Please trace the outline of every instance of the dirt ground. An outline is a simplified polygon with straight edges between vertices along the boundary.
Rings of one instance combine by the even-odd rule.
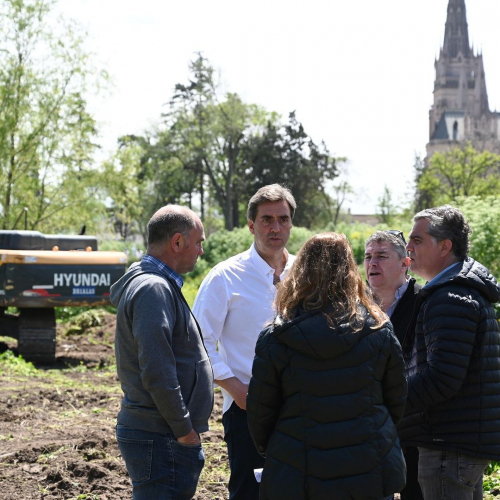
[[[38,499],[91,500],[131,499],[131,486],[114,436],[114,426],[122,395],[117,377],[113,350],[115,317],[107,312],[82,314],[72,323],[57,327],[57,361],[55,365],[34,367],[9,354],[8,348],[15,352],[16,341],[0,336],[0,500]],[[206,463],[194,500],[227,499],[227,485],[229,470],[222,428],[222,396],[216,391],[215,406],[210,424],[211,431],[203,435]],[[500,491],[500,479],[498,471],[487,480],[492,483],[484,498],[493,499]]]
[[[32,367],[4,354],[0,367],[0,498],[5,499],[77,499],[110,500],[131,498],[131,487],[114,435],[114,426],[121,399],[121,392],[115,371],[113,350],[114,330],[114,316],[105,314],[78,325],[58,327],[57,362],[54,366]],[[228,464],[222,429],[222,396],[216,391],[216,402],[211,422],[211,431],[203,435],[206,464],[194,499],[201,500],[227,498]],[[16,345],[2,336],[0,344],[0,353]]]

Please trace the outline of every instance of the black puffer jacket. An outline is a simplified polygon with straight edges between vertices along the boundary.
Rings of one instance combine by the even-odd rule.
[[[355,334],[347,323],[331,329],[323,313],[305,313],[294,320],[279,326],[274,325],[264,330],[259,337],[247,401],[248,422],[251,434],[258,449],[266,458],[259,498],[277,500],[303,499],[328,500],[382,498],[404,488],[406,470],[394,422],[398,421],[403,414],[406,394],[406,383],[401,349],[389,322],[375,330],[369,328],[376,323],[369,317],[364,328]]]
[[[500,460],[500,343],[499,326],[492,303],[500,301],[500,288],[495,279],[485,267],[468,257],[459,272],[447,273],[436,283],[420,291],[420,309],[414,320],[414,338],[406,339],[404,347],[408,371],[408,399],[405,417],[398,427],[402,443],[436,449],[457,451],[470,456]]]

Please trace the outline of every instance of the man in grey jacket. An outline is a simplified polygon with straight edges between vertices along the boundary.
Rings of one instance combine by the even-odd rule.
[[[213,373],[198,325],[181,292],[183,281],[180,275],[193,270],[198,256],[203,254],[204,229],[195,213],[185,207],[169,205],[157,211],[148,223],[148,249],[141,262],[133,264],[125,275],[111,287],[111,301],[117,308],[117,322],[115,342],[117,369],[124,396],[117,420],[116,436],[132,482],[134,500],[162,498],[192,499],[205,461],[199,434],[208,430],[208,420],[213,407]]]

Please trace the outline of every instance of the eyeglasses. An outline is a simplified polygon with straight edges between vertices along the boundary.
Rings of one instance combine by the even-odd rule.
[[[402,231],[398,230],[387,230],[386,232],[389,234],[391,234],[401,239],[405,246],[407,244]]]

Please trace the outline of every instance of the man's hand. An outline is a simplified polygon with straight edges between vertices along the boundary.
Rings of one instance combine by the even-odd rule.
[[[233,398],[236,403],[241,409],[246,410],[246,401],[248,390],[248,384],[243,383],[236,377],[232,377],[222,380],[217,380],[215,381],[219,386],[227,391]]]
[[[197,432],[193,429],[186,435],[178,438],[176,440],[182,444],[191,445],[195,445],[200,443],[200,438]]]

